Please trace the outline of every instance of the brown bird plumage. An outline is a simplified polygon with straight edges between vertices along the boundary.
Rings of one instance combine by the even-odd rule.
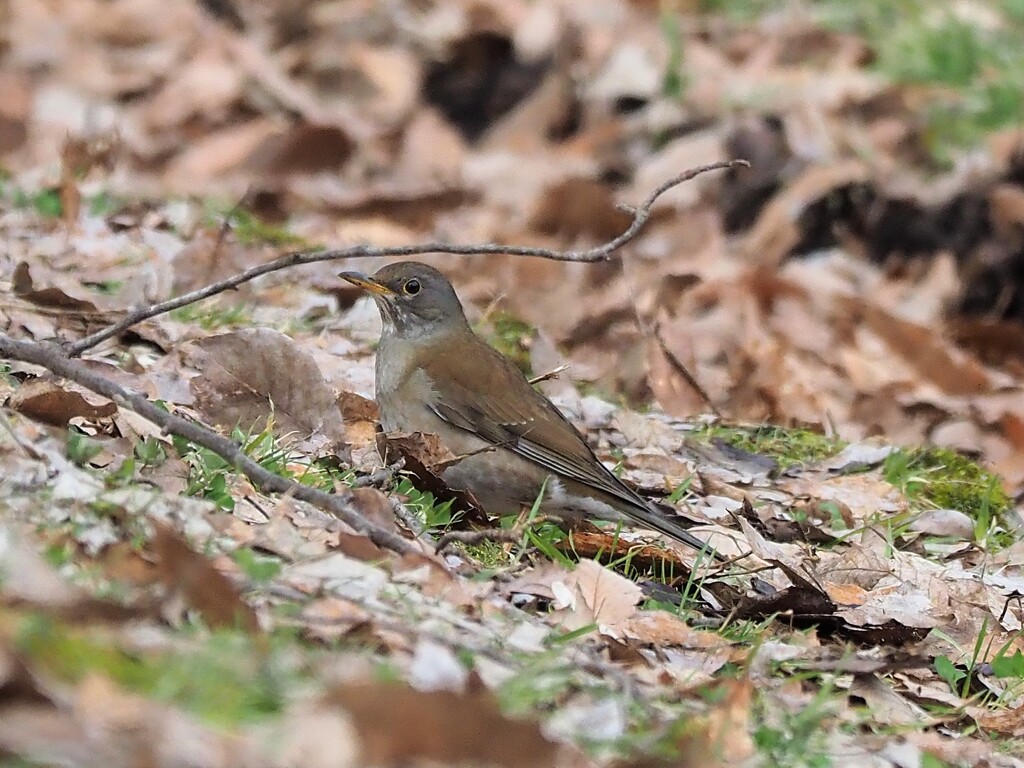
[[[376,363],[376,395],[384,431],[435,433],[455,455],[470,455],[446,469],[443,476],[448,485],[470,491],[488,511],[498,513],[516,512],[532,503],[547,482],[542,509],[559,514],[580,514],[609,519],[627,518],[721,559],[719,555],[619,480],[597,458],[584,439],[553,404],[533,388],[517,367],[472,332],[456,293],[444,275],[433,268],[416,262],[398,262],[384,267],[371,277],[347,271],[340,276],[372,294],[382,315],[383,327]]]

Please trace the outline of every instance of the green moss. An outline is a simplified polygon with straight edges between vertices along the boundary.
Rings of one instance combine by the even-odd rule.
[[[466,555],[471,558],[482,568],[489,571],[496,571],[507,567],[510,562],[510,554],[500,542],[486,540],[478,544],[466,545],[462,548]]]
[[[307,248],[315,247],[302,237],[290,232],[284,227],[269,224],[254,214],[243,209],[236,209],[229,213],[232,228],[239,241],[244,244],[264,244],[284,247]]]
[[[772,425],[746,426],[714,425],[698,435],[710,440],[718,439],[732,446],[751,453],[767,456],[775,460],[781,469],[821,461],[840,452],[847,445],[844,441],[802,428],[786,428]]]
[[[887,457],[883,470],[887,481],[901,488],[909,498],[921,501],[938,508],[959,510],[975,520],[992,520],[1006,512],[1010,505],[1010,500],[997,477],[970,459],[949,449],[939,448],[899,450]]]
[[[530,358],[530,350],[534,335],[534,328],[509,313],[499,311],[490,315],[478,331],[486,338],[492,346],[508,358],[528,376],[533,376]]]
[[[87,198],[86,205],[89,215],[95,217],[101,217],[109,215],[119,210],[127,205],[127,201],[106,191],[102,191]]]
[[[98,633],[91,635],[84,630],[61,624],[41,614],[21,617],[15,640],[18,650],[47,673],[67,683],[76,683],[92,672],[104,675],[129,691],[184,707],[213,724],[224,725],[253,721],[280,711],[283,701],[281,682],[249,636],[240,633],[220,632],[211,635],[186,653],[159,652],[142,655],[129,654]]]
[[[63,204],[60,198],[59,189],[45,189],[32,194],[16,188],[11,191],[11,202],[15,208],[34,208],[39,215],[45,218],[58,218],[63,215]]]
[[[169,315],[179,322],[198,325],[205,330],[211,330],[227,327],[240,327],[253,325],[253,320],[250,308],[242,304],[222,305],[215,304],[191,304],[172,311]]]

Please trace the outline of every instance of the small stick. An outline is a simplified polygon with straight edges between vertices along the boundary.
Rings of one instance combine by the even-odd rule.
[[[660,327],[654,326],[652,330],[652,335],[671,367],[685,379],[715,416],[721,419],[722,415],[710,396],[673,351],[667,345],[660,332]]]
[[[54,373],[79,384],[142,416],[160,427],[166,433],[176,435],[211,450],[249,478],[257,488],[268,493],[289,494],[331,514],[367,537],[379,546],[403,554],[418,551],[411,543],[402,537],[371,522],[356,509],[353,498],[346,492],[329,494],[268,471],[248,456],[237,443],[199,424],[163,410],[139,393],[130,390],[88,368],[84,363],[67,358],[58,345],[16,340],[0,332],[0,356],[42,366]]]
[[[392,510],[398,520],[418,539],[433,543],[433,537],[427,533],[423,525],[417,516],[404,504],[396,498],[392,497],[388,497]]]
[[[352,482],[350,487],[354,488],[371,487],[380,487],[390,482],[396,473],[403,469],[405,464],[405,457],[400,457],[397,461],[370,474],[356,479]]]
[[[688,170],[665,181],[649,194],[638,206],[625,208],[633,217],[631,224],[618,236],[596,247],[581,251],[561,251],[553,249],[496,244],[462,245],[441,242],[389,247],[376,247],[364,244],[338,249],[292,252],[266,263],[255,266],[238,274],[168,300],[133,310],[116,323],[65,346],[67,356],[75,357],[141,322],[231,289],[269,273],[283,269],[313,263],[367,257],[407,257],[435,253],[470,256],[495,254],[543,258],[556,261],[591,263],[608,260],[612,254],[637,237],[649,219],[653,205],[667,191],[709,171],[749,165],[744,159],[713,163]]]
[[[437,542],[436,550],[439,555],[454,543],[460,543],[470,545],[476,545],[488,541],[503,543],[517,543],[522,540],[524,534],[529,527],[544,522],[549,518],[542,514],[523,521],[508,529],[495,528],[470,531],[451,531],[443,535]]]
[[[534,385],[541,382],[557,378],[560,374],[569,368],[569,364],[563,364],[547,372],[533,378],[529,380],[530,385]]]

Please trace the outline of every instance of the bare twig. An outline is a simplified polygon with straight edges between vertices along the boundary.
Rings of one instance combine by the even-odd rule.
[[[562,364],[547,372],[530,379],[529,384],[534,385],[546,381],[555,379],[563,372],[569,368],[569,364]]]
[[[437,542],[436,550],[439,554],[455,543],[474,545],[487,541],[506,543],[517,543],[522,541],[525,532],[528,528],[546,521],[548,517],[541,514],[525,520],[508,529],[495,528],[470,531],[451,531],[442,536]]]
[[[42,458],[41,454],[32,446],[24,441],[12,426],[5,413],[4,410],[0,410],[0,425],[3,429],[22,452],[29,458],[35,460]]]
[[[356,488],[369,487],[374,487],[379,488],[391,481],[395,474],[397,472],[404,468],[405,462],[405,457],[400,457],[397,461],[370,474],[357,478],[352,482],[350,487]]]
[[[543,258],[557,261],[591,263],[609,259],[613,253],[636,237],[650,218],[653,205],[665,192],[706,172],[748,164],[744,159],[714,163],[688,170],[662,183],[637,207],[625,209],[633,216],[631,224],[623,233],[601,245],[582,251],[562,251],[543,248],[495,244],[461,245],[446,243],[430,243],[388,247],[379,247],[363,244],[340,249],[294,252],[180,296],[129,312],[124,318],[106,328],[67,345],[64,350],[70,356],[77,356],[106,340],[117,336],[138,323],[231,289],[269,273],[287,268],[320,262],[365,257],[406,257],[435,253],[471,256],[493,254]]]
[[[506,447],[515,441],[511,439],[501,443],[485,445],[466,453],[455,455],[451,458],[426,465],[426,469],[431,473],[439,477],[442,475],[445,470],[455,465],[468,458],[482,454],[496,451],[500,448]]]
[[[257,488],[265,492],[288,494],[329,512],[382,547],[401,553],[411,553],[417,551],[405,538],[372,523],[356,510],[348,493],[328,494],[268,471],[246,455],[238,444],[195,422],[164,411],[139,393],[131,391],[87,368],[83,363],[68,359],[57,345],[15,340],[4,334],[0,334],[0,356],[42,366],[54,373],[79,384],[142,416],[160,427],[166,433],[177,435],[214,452],[247,476]]]
[[[398,499],[389,495],[388,500],[397,519],[418,539],[434,544],[433,537],[425,530],[424,526],[417,516],[404,504]]]
[[[721,419],[722,415],[710,396],[702,386],[690,372],[675,353],[668,347],[660,332],[660,328],[656,326],[652,330],[652,334],[662,352],[665,356],[672,368],[684,378],[715,416]]]

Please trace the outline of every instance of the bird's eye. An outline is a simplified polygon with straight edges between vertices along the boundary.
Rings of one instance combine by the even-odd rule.
[[[404,284],[403,289],[407,295],[416,295],[422,289],[419,281],[415,279],[410,279]]]

